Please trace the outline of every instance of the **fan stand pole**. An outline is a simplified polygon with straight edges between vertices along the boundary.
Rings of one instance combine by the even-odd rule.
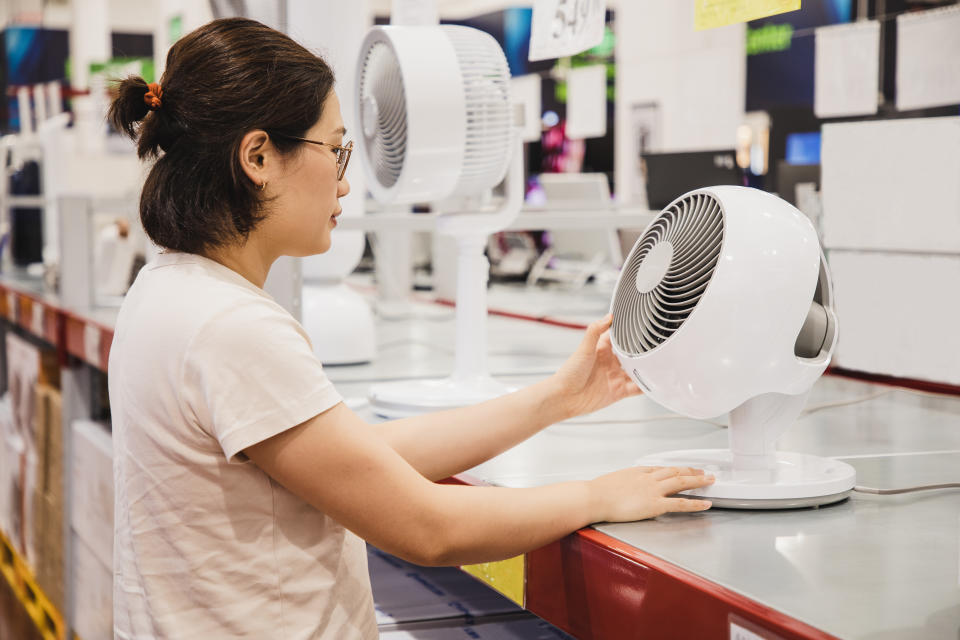
[[[796,395],[789,395],[777,393],[767,393],[748,400],[731,411],[728,434],[732,459],[733,475],[739,479],[758,479],[776,469],[777,465],[776,443],[781,434],[794,423],[806,403],[809,392]]]
[[[455,362],[452,378],[457,381],[465,381],[489,377],[487,357],[487,287],[489,275],[489,262],[484,253],[487,235],[474,233],[462,233],[456,235],[458,251],[457,291],[456,298],[456,339]]]

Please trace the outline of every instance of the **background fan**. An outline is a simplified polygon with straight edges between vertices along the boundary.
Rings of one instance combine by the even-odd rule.
[[[438,214],[437,231],[455,237],[458,246],[455,368],[449,379],[380,384],[371,389],[371,405],[381,415],[396,417],[431,410],[476,403],[507,392],[509,388],[489,376],[486,360],[486,285],[490,266],[483,254],[487,235],[508,225],[519,212],[523,193],[521,142],[515,128],[507,62],[497,42],[489,34],[464,26],[385,26],[372,28],[364,41],[358,63],[357,114],[363,138],[359,148],[370,191],[383,204],[429,203]],[[506,177],[504,197],[496,204],[491,190]]]
[[[614,316],[610,339],[623,367],[654,400],[675,411],[700,419],[730,412],[729,450],[691,450],[654,454],[639,462],[644,465],[687,465],[705,468],[718,476],[714,486],[689,493],[710,497],[718,507],[777,508],[824,504],[844,498],[854,486],[855,472],[847,463],[805,454],[777,452],[776,440],[798,417],[811,387],[828,365],[837,340],[837,325],[829,271],[811,222],[791,205],[771,194],[742,187],[714,187],[686,193],[664,209],[645,230],[626,259],[610,306]]]

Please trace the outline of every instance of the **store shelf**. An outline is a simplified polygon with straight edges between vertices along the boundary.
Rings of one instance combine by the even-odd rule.
[[[501,562],[461,567],[464,571],[518,602],[530,612],[582,640],[593,640],[631,637],[629,629],[644,629],[644,637],[671,637],[727,640],[732,624],[753,631],[758,639],[797,640],[829,640],[835,637],[774,609],[703,578],[592,528],[585,528],[541,549]],[[485,484],[466,473],[445,482],[475,485]],[[520,587],[520,598],[504,591]]]
[[[586,528],[550,545],[507,561],[462,569],[550,623],[582,639],[620,638],[639,628],[652,637],[728,638],[740,628],[761,638],[789,640],[868,636],[877,629],[914,628],[932,638],[956,617],[940,605],[958,594],[955,572],[949,585],[936,567],[956,567],[955,494],[943,493],[896,498],[852,497],[845,503],[815,511],[750,514],[713,510],[698,517],[664,517],[651,521]],[[449,481],[458,483],[527,486],[594,475],[631,464],[642,451],[690,445],[725,446],[725,430],[695,421],[629,423],[631,419],[661,415],[664,410],[639,396],[598,414],[586,434],[575,424],[558,424],[489,463]],[[817,383],[810,402],[826,406],[852,398],[873,398],[884,388],[890,393],[859,408],[819,412],[785,436],[785,447],[830,456],[851,455],[868,485],[871,457],[889,464],[920,452],[956,452],[955,421],[960,409],[957,398],[933,398],[830,376]],[[491,291],[491,307],[512,307],[521,312],[490,317],[491,370],[524,382],[554,369],[579,341],[582,333],[544,322],[544,316],[566,319],[565,328],[602,315],[604,298],[595,292],[566,293],[553,310],[526,295],[530,308],[516,306],[498,290]],[[105,372],[112,334],[111,310],[69,310],[31,284],[0,279],[0,316],[56,347],[64,359],[72,354]],[[421,345],[412,320],[382,323],[381,342],[394,346],[379,355],[375,365],[331,368],[331,378],[345,396],[361,397],[374,378],[449,371],[453,353]],[[453,315],[429,323],[429,345],[453,344]],[[898,534],[898,521],[927,523],[922,533]],[[22,572],[12,560],[0,567],[17,584]],[[840,574],[833,569],[853,561],[859,568]],[[907,469],[897,482],[916,485]]]
[[[0,530],[0,573],[24,608],[44,640],[65,640],[65,627],[62,615],[52,604],[37,583],[31,570],[22,559],[4,533]]]
[[[74,310],[62,306],[55,296],[43,293],[39,282],[25,279],[16,279],[9,276],[0,276],[0,316],[57,349],[61,356],[60,361],[64,364],[67,355],[76,357],[106,373],[114,329],[108,319],[116,312],[110,309],[90,310]]]

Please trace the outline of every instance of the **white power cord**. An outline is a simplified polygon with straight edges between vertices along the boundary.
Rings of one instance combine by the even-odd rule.
[[[960,488],[960,482],[947,483],[931,485],[923,485],[911,487],[891,489],[882,489],[870,487],[859,486],[855,486],[853,490],[858,492],[881,495],[890,495],[924,491],[954,488]]]
[[[896,389],[885,389],[867,395],[849,399],[824,403],[808,407],[803,410],[798,417],[803,417],[822,410],[827,409],[834,408],[856,404],[870,400],[893,392]]]

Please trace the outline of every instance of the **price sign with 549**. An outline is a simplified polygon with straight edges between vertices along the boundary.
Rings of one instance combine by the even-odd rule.
[[[533,61],[574,55],[598,45],[602,41],[604,33],[606,0],[535,0],[533,8],[529,60]]]

